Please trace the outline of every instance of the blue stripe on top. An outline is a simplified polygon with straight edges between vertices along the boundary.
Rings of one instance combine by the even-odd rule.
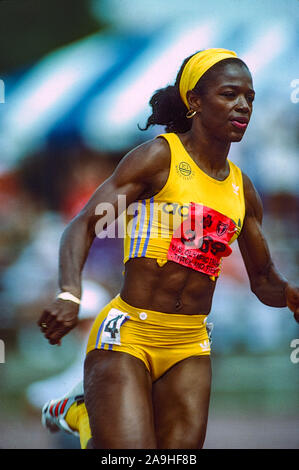
[[[139,227],[138,237],[135,250],[134,257],[137,257],[139,249],[142,236],[144,222],[145,218],[146,208],[146,201],[144,200],[142,200],[142,205],[141,210],[142,208],[141,215],[141,219]]]
[[[134,214],[132,227],[131,236],[130,248],[129,257],[130,259],[132,256],[133,250],[135,238],[135,234],[137,222],[138,216],[138,209],[136,209]]]
[[[150,213],[148,225],[147,230],[147,234],[146,239],[144,244],[143,249],[141,256],[145,256],[147,249],[150,237],[151,230],[154,212],[154,198],[153,196],[150,200]]]

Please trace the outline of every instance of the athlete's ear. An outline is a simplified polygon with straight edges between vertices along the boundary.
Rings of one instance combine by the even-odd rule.
[[[189,109],[191,109],[197,112],[198,114],[201,110],[201,99],[198,93],[195,92],[191,90],[189,90],[186,95],[188,103],[189,103]]]

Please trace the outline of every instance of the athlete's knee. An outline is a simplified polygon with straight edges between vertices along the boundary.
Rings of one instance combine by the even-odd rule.
[[[92,432],[92,437],[88,443],[88,449],[157,449],[156,439],[154,434],[151,429],[140,429],[135,433],[130,433],[126,427],[123,428],[121,424],[111,427],[111,423],[107,423],[91,418]]]
[[[199,435],[193,435],[185,436],[184,439],[183,444],[178,448],[195,449],[202,449],[204,445],[205,439],[205,433],[203,433],[198,436]]]
[[[189,427],[189,431],[186,430],[187,442],[189,446],[188,448],[196,449],[201,449],[203,446],[205,441],[207,426],[207,418],[199,418],[196,424],[193,421],[193,425]]]
[[[157,429],[158,443],[158,448],[163,449],[183,449],[181,448],[190,449],[201,449],[203,446],[205,441],[206,431],[207,426],[205,422],[199,422],[196,426],[193,422],[188,424],[183,422],[179,423],[179,424],[174,420],[173,426],[169,429],[161,430]]]

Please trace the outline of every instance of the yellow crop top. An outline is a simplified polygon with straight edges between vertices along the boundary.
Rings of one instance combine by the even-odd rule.
[[[179,137],[173,133],[159,135],[168,142],[171,153],[171,161],[169,175],[166,183],[159,193],[149,199],[139,200],[129,206],[125,212],[124,264],[131,258],[140,257],[155,258],[161,267],[169,260],[191,268],[209,275],[213,279],[219,275],[222,257],[228,256],[231,252],[230,244],[237,238],[241,230],[245,214],[245,207],[242,175],[241,171],[234,163],[229,160],[230,172],[227,178],[221,182],[209,176],[199,168],[185,149]]]

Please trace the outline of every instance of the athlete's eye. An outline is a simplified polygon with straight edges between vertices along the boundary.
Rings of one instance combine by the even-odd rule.
[[[233,97],[235,96],[235,92],[231,91],[229,91],[221,93],[222,96]]]
[[[248,95],[247,98],[248,101],[252,103],[254,101],[255,97],[254,95]]]

